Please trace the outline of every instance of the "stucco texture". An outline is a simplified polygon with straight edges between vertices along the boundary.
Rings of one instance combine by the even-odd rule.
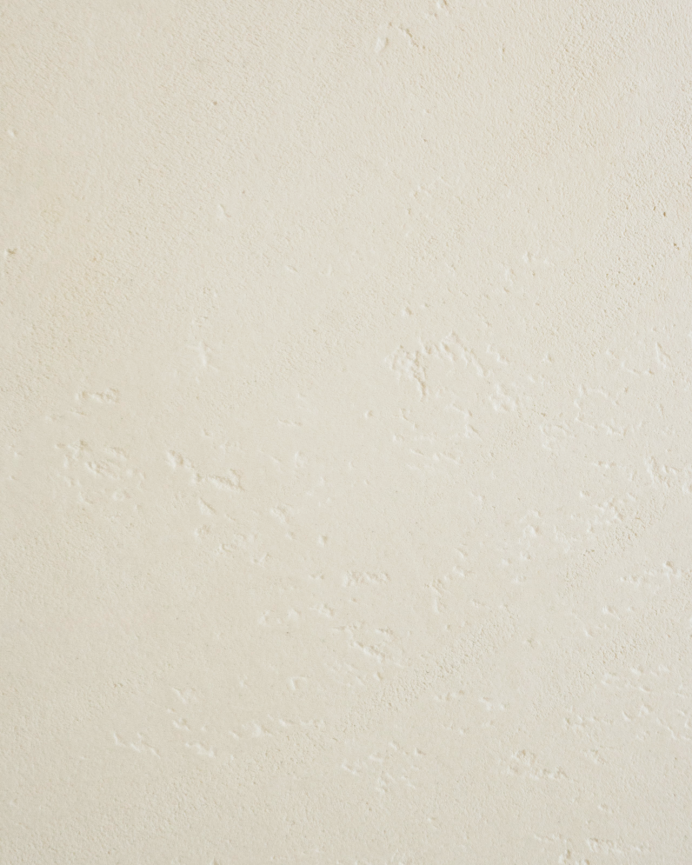
[[[0,8],[0,493],[0,863],[12,865],[690,865],[692,853],[692,10],[690,2],[486,0],[4,0]]]

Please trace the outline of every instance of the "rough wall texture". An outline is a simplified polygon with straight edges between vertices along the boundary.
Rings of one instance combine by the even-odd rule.
[[[692,7],[688,2],[488,0],[116,0],[5,0],[0,11],[1,301],[1,767],[0,861],[6,865],[685,865],[691,861],[692,771]]]

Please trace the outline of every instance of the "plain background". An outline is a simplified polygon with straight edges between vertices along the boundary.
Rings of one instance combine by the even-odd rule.
[[[2,514],[0,521],[1,861],[7,865],[611,865],[684,865],[690,859],[692,566],[691,279],[692,8],[687,2],[454,0],[222,2],[218,0],[4,0],[0,13],[0,299]]]

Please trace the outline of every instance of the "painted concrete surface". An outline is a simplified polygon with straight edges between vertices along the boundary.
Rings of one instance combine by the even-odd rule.
[[[0,862],[13,865],[686,865],[692,854],[692,8],[687,2],[483,0],[225,0],[5,0],[1,13],[1,476]]]

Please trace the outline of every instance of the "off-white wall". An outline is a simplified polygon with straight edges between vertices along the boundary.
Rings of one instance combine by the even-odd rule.
[[[4,0],[1,21],[1,105],[2,601],[0,862],[9,865],[687,865],[692,859],[692,278],[692,7],[688,2],[487,0],[194,0]]]

